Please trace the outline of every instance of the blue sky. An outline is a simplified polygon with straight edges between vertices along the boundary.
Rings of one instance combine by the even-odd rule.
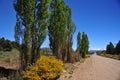
[[[120,39],[120,5],[119,0],[65,0],[65,1],[72,9],[72,16],[73,20],[76,25],[76,31],[73,38],[73,48],[76,49],[76,42],[77,44],[76,38],[78,31],[87,33],[88,37],[89,37],[90,45],[90,49],[98,49],[98,48],[102,49],[106,47],[106,43],[107,45],[111,40],[115,45]],[[13,0],[0,0],[0,37],[5,37],[5,38],[13,41],[14,39],[14,29],[16,18],[15,12],[13,8]],[[43,47],[49,46],[49,43],[48,36],[42,46]]]

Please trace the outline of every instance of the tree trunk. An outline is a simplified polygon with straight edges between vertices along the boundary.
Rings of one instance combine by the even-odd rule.
[[[24,66],[24,54],[20,49],[20,64],[19,65],[20,71],[22,71]],[[21,47],[20,48],[21,50]]]
[[[34,63],[35,61],[36,54],[35,56],[36,53],[35,52],[35,43],[36,45],[34,37],[35,35],[35,31],[33,27],[32,38],[32,42],[31,53],[32,57],[31,55],[31,63]]]
[[[74,58],[72,53],[72,49],[69,45],[68,50],[68,59],[67,57],[68,61],[68,62],[73,63],[74,62]]]
[[[26,24],[26,31],[24,35],[24,39],[25,43],[24,41],[25,45],[23,46],[27,49],[23,49],[26,55],[25,56],[25,64],[26,62],[25,66],[28,67],[31,63],[31,53],[30,40],[31,39],[30,36],[31,36],[30,25],[28,24]]]
[[[68,40],[68,56],[67,54],[68,58],[67,56],[67,61],[71,63],[73,62],[73,58],[72,49],[71,41],[72,39],[69,33]]]
[[[82,58],[85,58],[85,53],[83,51],[82,56]]]
[[[57,53],[57,58],[62,60],[62,57],[61,50],[60,46],[58,46]]]

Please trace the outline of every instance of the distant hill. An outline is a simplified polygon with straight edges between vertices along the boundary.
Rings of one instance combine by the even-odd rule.
[[[104,50],[89,50],[89,53],[95,53],[103,51],[106,51]]]
[[[98,51],[96,50],[89,50],[89,53],[96,53]]]
[[[40,49],[47,51],[53,51],[51,49],[47,47],[44,47]]]

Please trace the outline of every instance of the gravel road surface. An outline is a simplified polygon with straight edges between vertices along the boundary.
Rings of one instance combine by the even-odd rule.
[[[85,62],[80,64],[76,70],[75,70],[73,74],[68,77],[63,77],[59,80],[120,80],[120,61],[118,60],[116,60],[112,59],[99,56],[95,54],[93,54],[90,58],[86,59]]]

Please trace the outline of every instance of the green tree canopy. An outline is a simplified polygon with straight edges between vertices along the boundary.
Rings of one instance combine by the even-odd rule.
[[[81,51],[81,41],[82,39],[81,34],[82,33],[78,32],[77,39],[77,52],[78,50],[80,54]]]
[[[46,37],[47,33],[47,27],[49,23],[48,20],[50,13],[49,9],[48,9],[50,4],[50,0],[14,0],[14,8],[16,12],[17,18],[16,16],[17,20],[15,28],[15,36],[16,42],[21,43],[19,42],[23,42],[22,43],[26,48],[26,50],[23,50],[27,52],[23,53],[20,54],[24,54],[25,58],[25,65],[27,65],[27,66],[31,63],[35,61],[39,54],[39,49],[43,42]],[[19,41],[19,40],[23,39],[21,40],[23,41]],[[23,49],[22,47],[21,49]],[[22,50],[21,52],[23,52]],[[20,38],[21,36],[21,39]]]
[[[67,38],[67,43],[68,41],[67,46],[68,47],[67,50],[68,51],[67,58],[68,63],[69,62],[73,62],[73,57],[72,59],[73,54],[72,47],[73,43],[72,38],[73,40],[73,35],[76,29],[76,27],[73,21],[72,20],[72,11],[70,7],[68,5],[67,8],[67,35],[68,33]]]
[[[81,53],[81,57],[84,58],[85,58],[86,53],[88,53],[89,47],[89,42],[87,34],[86,35],[83,31],[82,36],[80,32],[78,32],[77,39],[77,52],[78,50],[80,55]]]
[[[52,49],[53,53],[53,54],[57,56],[57,58],[62,59],[62,50],[63,48],[66,44],[67,35],[66,24],[67,26],[66,21],[67,17],[66,10],[66,5],[64,1],[65,0],[52,0],[51,3],[50,9],[51,11],[50,20],[49,18],[50,24],[48,28],[49,32],[50,47]]]
[[[111,42],[110,41],[106,48],[106,53],[109,54],[114,54],[115,51],[113,50],[115,50],[114,47],[113,43]]]
[[[119,41],[116,46],[115,49],[116,54],[120,54],[120,41]]]

